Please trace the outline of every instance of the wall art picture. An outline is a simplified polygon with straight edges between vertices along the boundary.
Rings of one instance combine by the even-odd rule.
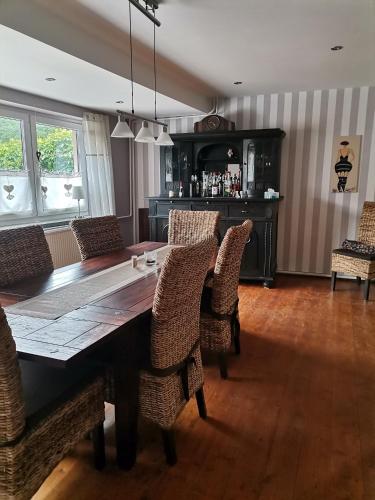
[[[341,136],[334,138],[333,145],[332,159],[331,176],[331,191],[337,193],[352,192],[358,192],[359,167],[360,159],[361,137],[360,135],[356,135],[352,136]]]

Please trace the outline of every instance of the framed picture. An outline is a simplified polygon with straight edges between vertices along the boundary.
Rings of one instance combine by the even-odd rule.
[[[360,161],[361,137],[360,135],[355,135],[353,136],[341,136],[334,138],[332,155],[331,176],[331,189],[333,193],[358,192],[359,165]]]

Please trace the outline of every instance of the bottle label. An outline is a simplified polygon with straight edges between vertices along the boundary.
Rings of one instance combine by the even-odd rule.
[[[217,196],[218,194],[218,190],[217,186],[212,186],[212,196]]]

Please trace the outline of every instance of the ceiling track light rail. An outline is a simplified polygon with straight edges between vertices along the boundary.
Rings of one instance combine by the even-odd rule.
[[[150,20],[157,26],[160,27],[161,25],[160,21],[155,17],[154,13],[157,8],[158,10],[158,2],[153,0],[129,0],[131,3],[133,5],[144,15]],[[142,4],[143,2],[144,6]]]

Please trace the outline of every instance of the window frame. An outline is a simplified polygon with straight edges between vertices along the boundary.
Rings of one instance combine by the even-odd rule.
[[[0,104],[0,115],[9,118],[13,118],[21,120],[21,133],[25,171],[29,177],[32,200],[32,212],[24,212],[0,215],[0,227],[7,226],[25,225],[35,223],[42,224],[49,224],[55,222],[69,221],[78,215],[78,208],[57,209],[43,210],[42,204],[41,191],[41,178],[39,166],[36,154],[37,150],[37,135],[36,124],[40,123],[53,126],[66,128],[76,131],[77,143],[77,159],[79,171],[82,178],[82,184],[86,194],[85,208],[81,210],[81,216],[89,216],[90,212],[90,206],[88,188],[86,157],[83,138],[82,123],[82,118],[40,111],[35,109],[31,109],[17,108]],[[0,171],[0,176],[4,171]]]

